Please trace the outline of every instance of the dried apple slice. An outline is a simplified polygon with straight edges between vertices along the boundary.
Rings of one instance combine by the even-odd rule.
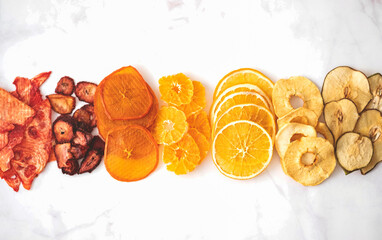
[[[382,112],[382,75],[379,73],[378,73],[368,77],[368,79],[370,86],[370,90],[372,94],[372,99],[368,104],[366,107],[366,109],[376,109]]]
[[[366,76],[362,72],[358,71],[346,66],[343,66],[332,69],[325,78],[322,89],[322,96],[325,104],[333,101],[337,101],[344,98],[350,99],[356,106],[359,114],[363,110],[372,98],[372,96],[370,93],[370,88],[368,80]]]
[[[370,138],[373,144],[374,153],[372,159],[369,164],[365,167],[361,169],[361,174],[365,174],[372,170],[378,163],[382,161],[382,118],[381,113],[377,110],[365,110],[361,115],[355,127],[354,131],[362,135]]]
[[[336,147],[336,155],[339,163],[343,169],[350,172],[364,167],[368,165],[372,158],[373,152],[373,146],[371,141],[368,137],[362,136],[357,133],[349,132],[344,134],[338,139]]]
[[[335,141],[336,142],[339,137],[344,133],[353,131],[359,117],[356,106],[351,100],[347,99],[342,99],[338,101],[331,102],[325,105],[324,111],[324,115],[325,121],[328,127],[332,133]]]
[[[326,125],[325,123],[319,122],[318,122],[317,126],[315,128],[316,132],[320,134],[333,145],[334,145],[334,139],[332,134],[329,129]]]
[[[314,127],[317,125],[318,121],[318,117],[312,110],[302,107],[301,107],[292,111],[281,118],[280,117],[277,121],[278,127],[280,129],[285,125],[288,123],[299,123],[309,125]]]
[[[323,101],[319,90],[317,86],[311,81],[307,78],[299,76],[297,77],[292,77],[288,79],[282,79],[276,82],[273,90],[272,99],[275,111],[275,113],[278,117],[282,117],[295,109],[290,103],[290,99],[294,96],[301,98],[303,101],[303,107],[310,109],[318,116],[320,116],[322,112],[323,108]]]

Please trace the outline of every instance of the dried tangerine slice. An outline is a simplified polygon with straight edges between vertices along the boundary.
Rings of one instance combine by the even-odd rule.
[[[130,125],[128,126],[115,128],[108,133],[106,141],[105,154],[105,165],[107,170],[112,177],[118,180],[127,182],[140,180],[146,177],[155,170],[159,159],[158,146],[148,130],[138,125]]]
[[[186,117],[188,117],[201,111],[206,107],[205,89],[204,87],[200,82],[196,81],[192,81],[193,85],[193,94],[191,102],[188,104],[183,104],[177,107],[178,109],[183,111],[186,115]]]
[[[188,77],[182,73],[177,73],[179,74],[163,77],[159,79],[159,90],[161,95],[161,99],[170,104],[177,106],[184,104],[188,104],[191,102],[193,94],[193,89],[194,89],[192,81]]]
[[[200,153],[200,161],[199,163],[204,160],[207,155],[209,148],[209,143],[206,137],[197,130],[194,128],[190,128],[188,132],[192,137],[196,143],[199,149]]]
[[[166,165],[168,170],[173,172],[178,175],[187,173],[194,170],[197,165],[199,164],[200,160],[200,152],[198,147],[194,139],[187,133],[180,141],[172,145],[164,146],[163,155],[163,160]]]
[[[248,68],[242,68],[229,73],[220,80],[214,91],[213,100],[216,100],[219,95],[225,90],[235,85],[241,84],[245,84],[249,83],[257,86],[266,93],[269,98],[272,99],[272,95],[274,84],[270,79],[260,72],[254,69]]]
[[[118,70],[107,77],[103,80],[103,84],[100,89],[102,101],[104,106],[106,115],[113,120],[122,120],[137,119],[142,117],[148,113],[152,105],[153,101],[152,97],[143,78],[135,68],[131,66]]]
[[[189,125],[189,128],[194,128],[204,135],[207,139],[208,141],[210,138],[211,130],[210,126],[206,112],[202,111],[198,113],[190,116],[190,117],[187,118],[187,121]]]
[[[101,136],[105,140],[107,136],[108,131],[114,128],[129,125],[139,125],[146,128],[150,127],[153,123],[157,115],[159,109],[159,105],[158,100],[155,95],[155,94],[149,85],[146,85],[153,99],[153,103],[151,107],[149,112],[143,117],[138,119],[124,120],[112,120],[106,115],[104,107],[101,100],[100,91],[101,86],[103,83],[102,81],[97,88],[94,99],[94,110],[96,115],[97,121],[97,127]]]
[[[160,109],[156,119],[155,120],[152,127],[152,133],[158,144],[170,145],[180,141],[187,132],[188,128],[188,123],[187,123],[185,114],[181,111],[174,107],[163,107]]]

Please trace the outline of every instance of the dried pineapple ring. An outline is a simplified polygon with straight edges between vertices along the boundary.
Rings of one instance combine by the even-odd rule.
[[[292,111],[281,118],[280,117],[277,121],[278,128],[280,129],[285,125],[288,123],[300,123],[313,126],[314,127],[317,125],[318,121],[318,117],[312,110],[305,108],[301,107]]]
[[[295,96],[301,98],[304,102],[303,107],[313,110],[317,116],[321,115],[323,108],[323,101],[319,90],[315,84],[307,78],[299,76],[297,77],[292,77],[288,79],[282,79],[276,82],[275,86],[273,90],[273,94],[272,99],[276,115],[279,117],[282,117],[294,110],[290,102],[290,97]]]
[[[336,160],[333,146],[326,140],[322,138],[312,137],[302,137],[301,139],[291,143],[288,148],[283,159],[281,159],[285,173],[298,182],[305,186],[313,186],[321,183],[331,175],[336,165]]]

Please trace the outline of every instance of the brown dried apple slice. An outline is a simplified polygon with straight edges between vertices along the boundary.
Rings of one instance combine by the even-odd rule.
[[[344,134],[338,139],[336,147],[336,153],[337,159],[342,168],[350,172],[367,166],[370,162],[372,158],[373,154],[373,145],[370,139],[357,133],[349,132]]]
[[[351,100],[347,99],[342,99],[338,101],[331,102],[325,105],[324,111],[324,115],[325,121],[328,127],[332,133],[335,143],[339,137],[344,133],[353,131],[359,117],[356,106]]]
[[[382,161],[382,118],[381,113],[377,110],[365,110],[361,115],[355,127],[354,131],[362,135],[370,138],[373,144],[374,153],[372,159],[369,164],[365,167],[361,169],[361,174],[365,174],[372,170],[378,163]]]
[[[318,117],[312,110],[302,107],[295,109],[281,118],[280,117],[277,121],[278,127],[280,129],[285,125],[288,123],[299,123],[313,126],[314,127],[316,126],[318,121]]]
[[[310,109],[318,116],[320,116],[322,112],[323,106],[323,101],[319,90],[317,86],[311,81],[307,78],[299,76],[297,77],[292,77],[288,79],[282,79],[276,82],[273,90],[272,99],[275,111],[275,113],[278,117],[282,117],[295,109],[290,103],[290,99],[294,96],[301,98],[303,101],[303,107]]]
[[[370,88],[368,80],[366,76],[362,72],[358,71],[346,66],[342,66],[333,69],[329,72],[325,78],[322,89],[322,96],[325,104],[333,101],[337,101],[341,99],[346,98],[352,100],[356,106],[359,113],[364,109],[371,99]]]
[[[378,73],[368,77],[368,79],[370,86],[370,90],[372,94],[372,99],[368,104],[366,108],[367,109],[376,109],[382,112],[382,75],[379,73]]]

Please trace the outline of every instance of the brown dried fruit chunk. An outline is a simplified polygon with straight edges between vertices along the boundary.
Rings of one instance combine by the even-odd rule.
[[[75,98],[71,96],[67,96],[59,94],[53,94],[46,96],[49,100],[53,110],[58,113],[61,114],[70,114],[74,109],[76,105],[75,100]]]
[[[61,94],[69,96],[73,94],[75,88],[75,84],[73,79],[67,76],[65,76],[61,78],[57,84],[55,91],[57,94]]]
[[[82,129],[88,132],[91,132],[96,125],[96,117],[94,113],[94,109],[93,105],[87,104],[82,107],[74,112],[73,117],[74,118],[76,122],[77,128]]]
[[[78,129],[75,133],[74,137],[72,141],[73,144],[75,145],[79,145],[83,147],[84,147],[88,146],[92,139],[92,135],[89,133],[79,130]]]
[[[79,174],[87,172],[91,173],[100,163],[103,157],[104,153],[105,144],[103,140],[99,137],[98,136],[94,137],[92,141],[91,146],[88,151],[87,151],[83,161],[81,163],[79,171]]]
[[[70,151],[73,157],[73,159],[74,159],[78,160],[83,158],[84,157],[86,153],[89,148],[88,146],[74,145],[72,145]]]
[[[318,121],[318,117],[312,110],[305,108],[301,107],[294,110],[282,117],[277,120],[278,128],[280,129],[285,125],[288,123],[299,123],[309,125],[314,127],[317,125]]]
[[[61,115],[54,121],[53,126],[53,133],[57,143],[65,143],[69,142],[73,139],[75,131],[75,126],[73,118],[69,115]]]
[[[97,86],[98,85],[93,83],[87,82],[78,82],[75,89],[75,94],[78,98],[80,100],[92,104],[94,101],[94,97],[96,90]]]
[[[71,175],[77,174],[79,170],[79,166],[78,161],[74,159],[71,159],[66,162],[66,164],[67,166],[62,168],[62,173],[66,174]]]
[[[380,72],[369,77],[368,79],[370,86],[370,90],[372,94],[372,99],[367,106],[366,109],[376,109],[382,112],[382,74],[381,76]]]

